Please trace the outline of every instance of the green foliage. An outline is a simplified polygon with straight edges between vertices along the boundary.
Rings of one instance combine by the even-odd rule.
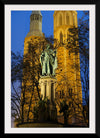
[[[43,120],[44,119],[44,120],[47,118],[44,118],[45,117],[45,114],[47,114],[48,108],[48,104],[49,102],[47,97],[42,100],[42,98],[40,98],[36,105],[34,107],[33,113],[34,117],[34,121],[39,121],[40,115],[41,117],[43,113],[44,114]]]
[[[67,105],[66,100],[67,99],[63,100],[64,101],[60,102],[60,111],[58,112],[63,113],[64,119],[64,124],[66,124],[67,126],[68,122],[68,118],[70,114],[69,106]]]
[[[34,121],[37,121],[38,119],[38,113],[39,109],[37,105],[35,107],[34,105],[33,113],[34,117]]]
[[[66,100],[63,100],[60,104],[60,111],[58,112],[62,113],[63,111],[63,113],[68,110],[69,107],[68,106],[66,103]]]

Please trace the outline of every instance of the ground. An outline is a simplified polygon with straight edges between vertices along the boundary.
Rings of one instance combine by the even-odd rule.
[[[44,123],[28,123],[18,124],[17,128],[56,128],[60,127],[61,128],[65,127],[70,128],[74,128],[78,127],[81,128],[82,126],[82,128],[86,127],[85,128],[88,126],[84,125],[85,126],[78,125],[70,125],[66,126],[66,125],[60,123],[46,122]]]
[[[46,127],[47,129],[47,127],[51,128],[49,127],[57,127],[55,128],[59,127],[63,127],[63,125],[58,123],[51,123],[47,122],[45,123],[29,123],[19,124],[18,127],[20,128],[24,128],[29,127],[27,128],[32,128],[43,127],[41,128]]]

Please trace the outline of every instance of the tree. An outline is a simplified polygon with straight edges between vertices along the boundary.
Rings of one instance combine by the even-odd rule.
[[[81,111],[82,116],[81,117],[79,111],[78,114],[77,112],[79,118],[82,118],[83,115],[83,117],[85,122],[88,126],[88,121],[85,120],[89,120],[89,100],[89,17],[88,12],[83,12],[83,17],[79,19],[79,23],[78,27],[72,26],[74,27],[69,28],[68,33],[67,41],[66,39],[65,42],[61,43],[60,43],[56,40],[55,39],[56,44],[56,48],[62,47],[68,50],[69,50],[69,55],[71,56],[75,56],[75,64],[73,64],[73,61],[69,62],[68,64],[71,68],[70,72],[71,74],[70,78],[69,78],[62,74],[62,78],[58,84],[57,87],[61,87],[60,88],[61,89],[60,93],[57,92],[58,93],[57,98],[58,100],[61,95],[62,94],[63,94],[61,100],[58,101],[56,100],[57,103],[63,102],[66,98],[66,105],[67,103],[69,107],[69,109],[72,108],[74,113],[76,109],[82,110]],[[75,93],[70,94],[71,90],[74,89],[74,85],[70,85],[70,80],[76,69],[76,76],[77,76],[75,81],[78,87],[80,87],[80,72],[81,72],[81,78],[82,88],[82,92],[83,98],[82,96],[83,102],[83,104],[79,98],[73,98],[79,96]],[[67,95],[65,94],[64,96],[63,92],[63,88],[62,87],[66,87],[70,89],[66,89],[65,92]],[[82,105],[87,105],[88,109],[84,111],[85,108],[82,109]],[[58,70],[60,71],[56,73],[61,74],[62,70],[60,69]],[[79,94],[81,90],[81,88],[79,88],[78,91]],[[67,101],[70,101],[69,104]],[[86,111],[87,117],[85,114]],[[56,87],[56,91],[57,91],[57,89]],[[60,108],[60,106],[58,103],[59,106]],[[60,67],[60,65],[58,66]],[[70,112],[69,113],[70,115]]]
[[[40,99],[40,93],[39,80],[41,73],[40,55],[43,50],[44,49],[47,42],[47,40],[43,38],[42,39],[37,37],[33,38],[35,39],[30,39],[30,41],[28,43],[28,48],[26,53],[22,56],[18,53],[16,53],[16,54],[12,52],[12,86],[15,91],[15,94],[13,90],[12,95],[12,103],[15,102],[15,104],[19,103],[17,107],[19,111],[17,116],[19,117],[22,123],[23,123],[26,117],[27,122],[28,122],[30,118],[29,117],[31,112],[33,115],[32,104],[33,104]],[[16,85],[19,81],[20,83],[20,85],[19,100],[18,97],[16,101],[14,101],[14,97],[18,95],[17,93],[18,93],[17,88],[14,87],[14,83],[16,87]],[[15,109],[12,105],[12,113],[16,110],[16,106]],[[28,110],[26,112],[26,107],[24,106],[28,106]],[[15,117],[14,115],[13,113],[13,117]],[[35,101],[32,100],[35,99]],[[26,114],[28,115],[25,115]]]
[[[89,39],[88,37],[89,33],[88,18],[86,18],[86,16],[88,17],[88,13],[85,12],[83,17],[80,20],[78,28],[74,27],[69,29],[69,36],[67,40],[67,43],[60,43],[56,40],[51,37],[47,38],[42,38],[34,37],[34,39],[30,39],[30,41],[26,44],[28,44],[28,48],[26,54],[23,55],[25,56],[20,56],[17,52],[17,54],[12,53],[12,86],[15,92],[12,96],[12,102],[13,104],[20,103],[21,103],[19,107],[19,105],[14,107],[15,109],[11,108],[14,112],[12,113],[15,113],[16,108],[20,107],[19,108],[20,111],[21,109],[20,115],[17,115],[18,117],[20,116],[22,122],[24,122],[24,121],[26,117],[27,122],[30,121],[30,114],[33,114],[33,103],[35,106],[35,103],[39,101],[40,97],[40,93],[39,80],[41,73],[40,56],[41,52],[45,49],[46,43],[50,43],[53,49],[57,48],[62,47],[69,49],[70,53],[68,54],[75,54],[76,64],[69,63],[72,68],[70,71],[72,75],[74,73],[73,68],[74,68],[80,72],[80,67],[81,69],[81,77],[83,96],[84,94],[83,99],[84,103],[88,105],[89,93]],[[60,112],[63,112],[64,117],[68,119],[69,114],[71,109],[72,109],[74,113],[75,109],[76,108],[77,108],[81,109],[81,105],[82,105],[81,101],[77,98],[77,100],[74,99],[74,97],[77,97],[76,93],[71,94],[70,80],[64,75],[62,75],[62,80],[59,82],[57,87],[59,87],[63,85],[64,89],[67,85],[69,89],[64,90],[68,94],[62,96],[62,102],[59,97],[59,94],[58,95],[57,104],[59,101],[67,104],[63,105],[59,105],[60,109]],[[19,96],[18,95],[18,91],[14,86],[15,82],[19,81],[20,80],[20,84],[22,84],[20,92],[21,98],[18,102],[17,99],[18,101]],[[67,105],[68,105],[68,110],[65,110],[64,106]],[[77,77],[75,81],[80,82],[79,77]],[[57,71],[58,74],[61,74],[61,67],[58,73]],[[62,86],[61,88],[61,92],[60,94],[64,92],[63,91]],[[18,98],[14,99],[15,94]],[[82,112],[85,120],[84,112]],[[25,111],[26,107],[27,105],[27,111]],[[19,112],[16,111],[16,114],[20,113]],[[68,100],[71,102],[67,103]],[[66,111],[68,111],[67,113],[66,115]],[[15,103],[13,103],[14,100]],[[80,63],[79,61],[80,58]],[[77,76],[79,75],[78,73]]]
[[[34,107],[33,113],[34,117],[34,121],[38,122],[42,122],[49,121],[50,120],[49,113],[49,103],[50,103],[47,97],[45,97],[42,101],[42,96]]]
[[[23,59],[20,53],[14,54],[16,53],[11,52],[11,87],[12,85],[11,90],[11,112],[12,118],[16,119],[20,118],[20,107],[19,109],[20,105],[20,98],[21,94],[20,93],[21,89],[22,77],[23,60]]]
[[[82,85],[83,105],[87,105],[87,111],[86,109],[87,118],[84,114],[84,107],[82,112],[85,122],[88,124],[86,125],[90,125],[88,123],[90,122],[86,121],[88,119],[89,121],[89,103],[88,105],[89,101],[89,12],[87,11],[85,12],[83,12],[83,16],[80,20],[79,18],[79,23],[78,28],[74,27],[69,29],[69,36],[67,40],[68,43],[67,46],[70,50],[70,52],[75,53],[76,59],[77,61],[78,57],[78,52],[80,55],[80,67],[76,63],[76,70],[79,70],[79,67],[81,72],[81,81]]]
[[[63,113],[64,119],[64,124],[67,125],[68,125],[68,118],[70,114],[69,111],[70,113],[69,106],[66,104],[66,100],[63,100],[60,104],[60,111],[58,112]]]
[[[81,56],[80,60],[81,59],[80,63],[81,69],[81,79],[83,88],[84,98],[83,96],[84,104],[86,104],[88,107],[89,99],[89,12],[87,11],[88,12],[84,12],[83,17],[83,18],[79,20],[79,25],[80,23],[79,28],[80,26],[79,31],[80,42],[79,40],[80,47],[80,58]]]

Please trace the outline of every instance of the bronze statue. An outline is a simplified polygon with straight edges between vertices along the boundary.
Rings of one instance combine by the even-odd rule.
[[[57,63],[56,50],[52,51],[54,50],[50,49],[50,45],[48,44],[47,43],[46,48],[42,53],[40,57],[40,61],[42,66],[42,76],[55,76],[55,70],[57,67]]]

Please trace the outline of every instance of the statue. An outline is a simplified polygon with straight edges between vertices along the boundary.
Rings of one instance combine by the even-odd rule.
[[[50,49],[50,45],[48,44],[47,43],[46,48],[42,53],[40,57],[40,61],[42,68],[42,76],[55,76],[55,70],[57,67],[57,63],[56,50],[52,51],[54,50]]]

